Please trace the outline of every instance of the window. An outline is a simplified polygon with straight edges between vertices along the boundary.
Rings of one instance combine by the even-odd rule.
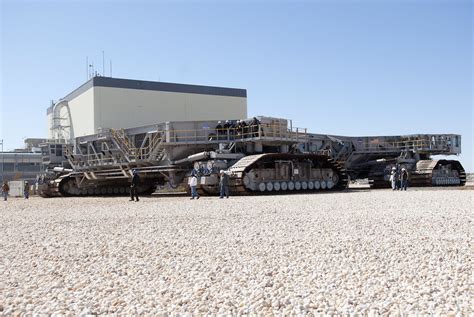
[[[29,172],[33,172],[38,171],[39,173],[40,169],[40,166],[36,165],[36,163],[18,163],[17,168],[18,171]]]
[[[62,145],[58,144],[60,145],[56,145],[56,156],[62,156],[63,154],[62,149]]]
[[[3,171],[14,171],[14,163],[0,163],[0,170]]]

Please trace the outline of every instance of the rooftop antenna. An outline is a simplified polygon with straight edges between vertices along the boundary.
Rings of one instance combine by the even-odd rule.
[[[88,72],[89,80],[92,76],[93,78],[94,72],[94,63],[90,63],[92,64],[89,64],[89,74]]]
[[[102,76],[105,76],[105,54],[103,49],[102,51],[102,55],[103,67],[103,71]]]
[[[89,69],[88,56],[86,56],[86,82],[89,78]]]

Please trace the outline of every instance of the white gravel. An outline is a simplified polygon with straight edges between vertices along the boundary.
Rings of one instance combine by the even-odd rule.
[[[194,314],[327,314],[449,314],[468,315],[474,312],[472,262],[473,190],[411,190],[404,192],[379,190],[339,193],[303,195],[217,198],[207,197],[192,201],[185,197],[144,198],[139,203],[129,202],[127,198],[103,198],[11,199],[7,202],[0,201],[0,315],[27,313],[102,314],[108,313],[131,314],[189,313]]]

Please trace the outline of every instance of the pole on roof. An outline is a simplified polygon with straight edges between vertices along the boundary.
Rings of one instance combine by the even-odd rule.
[[[3,146],[4,140],[2,140],[4,139],[0,140],[2,157],[2,165],[1,178],[1,182],[3,186],[4,178],[4,155]]]

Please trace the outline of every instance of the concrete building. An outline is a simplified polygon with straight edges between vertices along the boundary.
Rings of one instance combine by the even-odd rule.
[[[240,89],[204,86],[134,80],[103,77],[94,77],[49,108],[47,112],[50,130],[49,139],[62,139],[69,140],[73,138],[97,133],[102,128],[129,128],[169,121],[239,119],[247,117],[247,94],[245,89]]]
[[[41,153],[26,152],[26,149],[25,152],[0,152],[0,182],[6,181],[19,180],[26,180],[30,182],[30,184],[34,184],[36,179],[37,174],[41,173],[43,169]]]

